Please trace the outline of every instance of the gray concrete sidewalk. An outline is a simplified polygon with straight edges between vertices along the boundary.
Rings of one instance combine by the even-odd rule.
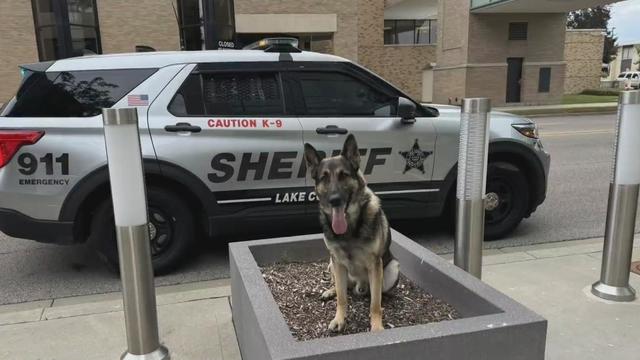
[[[483,278],[486,282],[537,312],[549,320],[547,347],[547,360],[581,359],[588,360],[614,359],[619,360],[638,359],[640,344],[634,331],[640,326],[640,299],[630,303],[612,303],[592,296],[589,291],[591,284],[599,278],[602,239],[591,239],[513,248],[486,250],[484,256]],[[41,360],[58,360],[117,359],[125,348],[121,294],[117,293],[84,296],[0,306],[0,359]],[[170,349],[173,359],[202,360],[232,360],[241,359],[231,318],[228,281],[221,280],[157,288],[161,339]],[[640,277],[632,273],[631,282],[636,289],[640,289]],[[634,247],[634,259],[640,260],[640,248]]]
[[[93,295],[0,306],[0,359],[23,360],[108,360],[119,359],[126,346],[124,331],[124,319],[120,292],[101,295]],[[161,341],[170,349],[172,359],[215,360],[241,360],[232,322],[229,299],[230,291],[227,279],[157,288],[158,315]]]

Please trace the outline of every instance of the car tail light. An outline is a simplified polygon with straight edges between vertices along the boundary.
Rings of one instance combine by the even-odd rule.
[[[30,145],[34,144],[44,135],[44,131],[18,130],[0,130],[0,168],[1,168],[8,164],[17,151],[24,145]]]

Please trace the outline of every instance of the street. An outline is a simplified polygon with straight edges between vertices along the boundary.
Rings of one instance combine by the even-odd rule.
[[[591,238],[603,235],[607,200],[607,191],[610,178],[615,119],[615,115],[585,115],[541,118],[537,119],[545,147],[552,155],[551,175],[546,202],[529,218],[525,220],[508,239],[486,243],[486,248],[500,248],[522,245]],[[118,276],[106,270],[92,250],[86,245],[67,247],[41,244],[30,241],[8,238],[0,234],[0,304],[4,304],[88,294],[93,294],[117,291],[120,284]],[[225,246],[208,245],[196,253],[201,254],[174,274],[156,278],[156,285],[166,285],[228,277],[228,266]],[[453,252],[452,235],[436,221],[420,221],[418,225],[414,223],[399,224],[398,229],[439,254]],[[640,222],[636,221],[636,229],[640,230]]]

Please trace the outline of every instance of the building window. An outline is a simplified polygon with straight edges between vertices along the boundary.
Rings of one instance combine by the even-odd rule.
[[[427,20],[384,20],[384,44],[389,45],[402,45],[425,44],[435,44],[437,39],[437,20],[425,19]]]
[[[202,50],[204,42],[203,35],[203,31],[202,10],[200,4],[200,0],[178,0],[177,4],[178,6],[179,29],[180,33],[181,49],[184,50]]]
[[[632,50],[633,50],[633,46],[623,46],[622,51],[622,60],[631,59],[632,59],[633,55]]]
[[[235,20],[233,4],[233,0],[177,0],[177,8],[181,46],[181,50],[191,50],[214,49],[221,47],[234,47],[235,35]]]
[[[518,22],[516,23],[509,23],[509,40],[527,40],[528,34],[528,23],[524,22]]]
[[[40,61],[53,60],[88,54],[101,54],[101,49],[96,0],[32,0],[32,6]]]
[[[539,81],[538,92],[542,92],[545,93],[550,91],[551,70],[552,69],[548,67],[544,67],[539,69]]]

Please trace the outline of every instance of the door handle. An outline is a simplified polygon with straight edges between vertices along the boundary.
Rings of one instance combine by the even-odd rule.
[[[187,132],[198,133],[201,131],[201,127],[192,125],[189,123],[181,122],[174,125],[168,125],[164,127],[165,131],[170,132]]]
[[[341,128],[335,125],[328,125],[324,128],[320,127],[316,129],[316,134],[333,135],[344,135],[348,133],[348,130],[344,128]]]

